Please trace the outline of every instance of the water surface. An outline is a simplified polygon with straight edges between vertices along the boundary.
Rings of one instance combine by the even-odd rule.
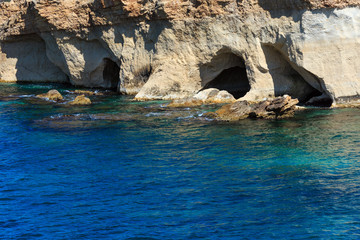
[[[74,96],[66,92],[67,86],[30,84],[0,84],[0,236],[4,239],[360,239],[360,109],[324,110],[310,110],[297,113],[294,119],[276,121],[246,120],[236,123],[219,123],[201,118],[202,113],[214,110],[210,107],[174,110],[165,108],[166,102],[134,102],[130,98],[114,94],[92,97],[93,105],[82,107],[70,107],[65,104],[50,104],[32,97],[56,87],[70,100]]]

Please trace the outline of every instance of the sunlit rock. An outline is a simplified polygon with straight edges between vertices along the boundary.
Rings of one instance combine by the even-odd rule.
[[[54,89],[52,90],[51,90],[46,93],[37,95],[36,97],[48,100],[54,101],[58,101],[63,100],[63,96],[56,90]]]

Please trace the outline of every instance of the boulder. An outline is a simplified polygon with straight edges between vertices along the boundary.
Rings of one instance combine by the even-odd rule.
[[[231,103],[236,101],[236,99],[231,94],[224,90],[220,91],[219,89],[214,88],[211,88],[200,91],[192,97],[188,98],[180,99],[175,100],[168,104],[168,107],[191,107],[198,106],[206,104],[216,104]]]
[[[184,98],[182,99],[178,99],[174,100],[167,105],[167,107],[171,107],[175,108],[180,107],[194,107],[203,105],[205,103],[201,100],[200,100],[193,98]]]
[[[51,90],[46,93],[37,95],[36,97],[48,100],[54,101],[58,101],[63,100],[63,96],[56,90],[54,89],[52,90]]]
[[[214,113],[208,114],[204,117],[210,117],[218,120],[227,121],[236,121],[247,118],[260,119],[278,119],[292,117],[294,114],[296,109],[296,105],[299,101],[297,99],[293,99],[289,96],[285,95],[284,96],[276,98],[272,100],[267,100],[256,103],[251,104],[246,101],[237,101],[234,103],[225,105]]]
[[[70,105],[89,105],[91,104],[91,100],[88,98],[84,96],[86,95],[80,95],[76,97],[73,101],[69,102]]]
[[[198,100],[205,101],[206,101],[210,99],[212,99],[216,97],[220,90],[219,90],[215,88],[208,88],[210,89],[206,89],[199,92],[192,97],[196,99]]]

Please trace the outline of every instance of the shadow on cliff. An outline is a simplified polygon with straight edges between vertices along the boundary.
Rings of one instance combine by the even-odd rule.
[[[47,82],[59,82],[64,83],[69,82],[68,76],[58,67],[52,63],[49,59],[46,54],[46,45],[43,39],[35,34],[32,34],[13,38],[9,41],[3,42],[1,44],[1,51],[6,54],[6,57],[10,63],[10,69],[13,61],[9,59],[17,59],[14,67],[15,75],[13,80],[22,81]]]
[[[311,10],[312,13],[317,14],[321,14],[325,15],[328,19],[333,13],[335,8],[331,8],[325,9],[326,8],[318,9],[313,9],[312,5],[309,1],[299,0],[291,0],[293,1],[285,0],[258,0],[259,6],[265,10],[269,12],[272,18],[280,18],[284,16],[287,17],[292,17],[295,22],[300,21],[303,15],[306,11]]]
[[[292,1],[286,0],[258,0],[259,6],[263,8],[265,10],[269,12],[272,18],[280,18],[284,16],[287,17],[292,17],[295,22],[301,20],[302,15],[310,6],[310,4],[302,0],[296,0]]]
[[[7,41],[2,41],[1,46],[2,52],[5,53],[8,59],[16,59],[15,72],[16,80],[21,81],[53,82],[69,83],[69,76],[61,70],[60,67],[53,63],[49,58],[46,51],[47,46],[45,41],[38,33],[39,31],[36,26],[37,21],[33,21],[39,17],[32,2],[27,2],[24,4],[28,4],[27,12],[24,16],[24,23],[25,27],[20,31],[20,35],[13,37]]]

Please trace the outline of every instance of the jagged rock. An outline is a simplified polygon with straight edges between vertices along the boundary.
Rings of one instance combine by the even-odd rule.
[[[232,104],[228,104],[224,106],[214,113],[218,116],[215,118],[220,119],[226,121],[236,121],[247,118],[252,110],[252,108],[250,104],[246,101],[238,101]]]
[[[80,95],[76,97],[73,101],[69,102],[70,105],[89,105],[91,104],[91,100],[88,98],[84,96],[86,95]]]
[[[250,103],[246,101],[237,101],[234,103],[225,105],[214,113],[208,114],[204,116],[209,117],[219,120],[226,121],[236,121],[247,118],[275,119],[287,118],[293,116],[296,108],[296,104],[299,102],[297,99],[293,99],[289,96],[286,95],[282,97],[278,97],[273,100],[267,100],[257,103]]]
[[[56,90],[54,89],[52,90],[51,90],[46,93],[37,95],[36,97],[49,100],[54,101],[58,101],[63,100],[63,96]]]

